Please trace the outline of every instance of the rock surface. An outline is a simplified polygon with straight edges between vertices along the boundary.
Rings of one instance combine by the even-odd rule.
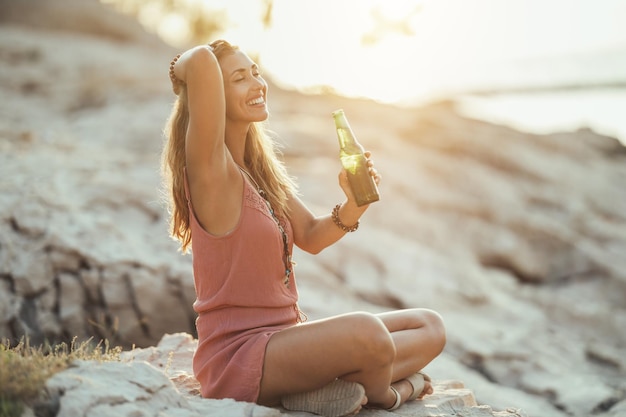
[[[331,111],[343,107],[358,137],[371,151],[383,177],[381,201],[369,209],[359,230],[317,256],[295,252],[302,307],[312,319],[355,310],[382,311],[395,308],[426,307],[439,311],[446,321],[449,341],[444,354],[426,369],[437,381],[460,380],[473,392],[477,401],[503,413],[509,407],[521,408],[531,416],[619,416],[626,408],[626,206],[626,150],[617,140],[586,130],[533,135],[463,117],[456,112],[453,103],[440,103],[418,108],[400,108],[330,96],[308,96],[270,86],[270,126],[284,144],[285,161],[301,185],[302,197],[315,213],[326,213],[343,198],[336,179],[339,168]],[[59,2],[40,0],[47,8],[28,7],[20,13],[6,14],[0,29],[0,119],[0,338],[29,335],[33,341],[106,338],[116,345],[147,347],[157,344],[165,333],[193,333],[191,258],[177,253],[177,245],[167,237],[165,215],[160,195],[158,170],[163,126],[173,100],[167,76],[168,63],[175,52],[128,23],[120,39],[118,22],[93,1],[81,11],[101,24],[78,28],[62,19],[36,18],[41,10],[58,11]],[[33,5],[4,0],[2,6]]]
[[[170,417],[245,416],[270,417],[291,416],[307,417],[312,414],[300,412],[290,412],[281,408],[270,408],[248,403],[231,400],[220,400],[202,399],[199,395],[199,385],[192,375],[191,358],[197,343],[189,334],[166,335],[157,346],[125,352],[122,362],[78,362],[72,367],[48,380],[46,388],[58,417],[130,417],[166,415]],[[392,413],[380,410],[362,410],[358,415],[365,417],[382,417],[393,415],[417,417],[440,416],[495,417],[524,417],[523,411],[511,409],[495,413],[489,406],[479,406],[470,390],[464,388],[462,383],[455,381],[441,381],[434,384],[435,392],[421,401],[415,401],[407,404]]]

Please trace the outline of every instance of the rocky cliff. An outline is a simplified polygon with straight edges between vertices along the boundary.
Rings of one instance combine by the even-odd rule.
[[[380,311],[406,307],[430,307],[440,312],[446,321],[449,342],[444,354],[426,369],[438,383],[438,395],[454,398],[455,381],[462,381],[478,404],[489,404],[489,413],[509,413],[522,408],[529,416],[617,416],[626,414],[626,150],[617,140],[586,130],[537,136],[461,117],[451,101],[418,108],[401,108],[331,96],[310,96],[270,87],[270,126],[281,140],[286,163],[299,182],[303,199],[316,213],[327,213],[342,197],[335,178],[339,168],[331,111],[343,107],[360,139],[371,150],[382,177],[381,198],[364,216],[360,230],[317,256],[295,253],[302,307],[312,319],[354,310]],[[25,2],[0,2],[6,11],[0,31],[0,279],[0,337],[15,338],[28,334],[32,341],[106,338],[117,344],[147,348],[158,344],[164,334],[193,333],[191,262],[167,236],[158,171],[163,125],[173,101],[166,70],[174,51],[129,22],[120,27],[118,17],[95,2],[84,2],[83,16],[100,23],[77,27],[64,17],[54,1]],[[173,402],[190,397],[171,370],[167,375],[174,384]],[[231,405],[243,415],[262,413],[250,405]],[[421,413],[409,406],[400,415],[454,415]],[[486,409],[460,402],[477,417]],[[60,375],[49,388],[59,387]],[[81,365],[67,372],[83,372]],[[219,402],[211,415],[219,415]]]

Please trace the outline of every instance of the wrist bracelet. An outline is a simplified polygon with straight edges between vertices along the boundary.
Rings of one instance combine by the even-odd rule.
[[[357,230],[359,226],[359,221],[358,221],[352,226],[347,226],[340,221],[339,216],[339,210],[342,204],[338,204],[333,208],[332,213],[332,219],[335,224],[342,230],[345,232],[353,232]]]

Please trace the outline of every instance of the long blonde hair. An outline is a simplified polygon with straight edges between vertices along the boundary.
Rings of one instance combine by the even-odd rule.
[[[166,138],[162,154],[161,171],[170,219],[170,235],[181,243],[182,253],[188,252],[191,245],[190,213],[185,192],[184,168],[186,164],[185,141],[189,119],[189,113],[186,84],[179,84],[174,87],[177,97],[164,129]],[[296,195],[297,187],[293,179],[288,174],[283,163],[279,158],[280,153],[276,141],[266,132],[264,123],[252,123],[247,133],[244,154],[245,167],[254,179],[265,192],[268,200],[277,215],[286,218],[290,217],[287,202],[290,196]],[[217,40],[210,44],[218,60],[224,55],[233,53],[238,48],[223,40]]]

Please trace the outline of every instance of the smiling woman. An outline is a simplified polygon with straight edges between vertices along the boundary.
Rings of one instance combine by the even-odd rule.
[[[238,118],[248,123],[264,121],[269,115],[268,110],[265,104],[265,96],[267,92],[267,84],[261,76],[258,65],[242,52],[238,52],[224,57],[221,64],[222,70],[226,83],[233,87],[225,89],[226,113],[232,118]]]
[[[369,204],[357,201],[344,168],[338,175],[339,185],[346,199],[330,213],[319,216],[312,213],[299,198],[295,185],[279,159],[273,141],[263,133],[263,124],[268,116],[266,101],[268,89],[256,63],[247,55],[224,40],[192,48],[175,58],[170,67],[170,76],[178,97],[167,125],[168,136],[163,153],[163,174],[170,197],[171,235],[179,241],[184,252],[191,246],[196,297],[194,308],[197,314],[198,347],[194,355],[193,368],[205,397],[233,399],[336,417],[358,412],[365,404],[375,408],[393,409],[432,392],[431,380],[419,371],[440,354],[445,343],[445,334],[440,315],[427,309],[409,309],[379,314],[357,312],[304,323],[307,317],[298,306],[298,293],[292,258],[294,246],[314,255],[340,240],[346,233],[354,232]],[[367,151],[364,155],[365,172],[378,185],[380,178]]]

